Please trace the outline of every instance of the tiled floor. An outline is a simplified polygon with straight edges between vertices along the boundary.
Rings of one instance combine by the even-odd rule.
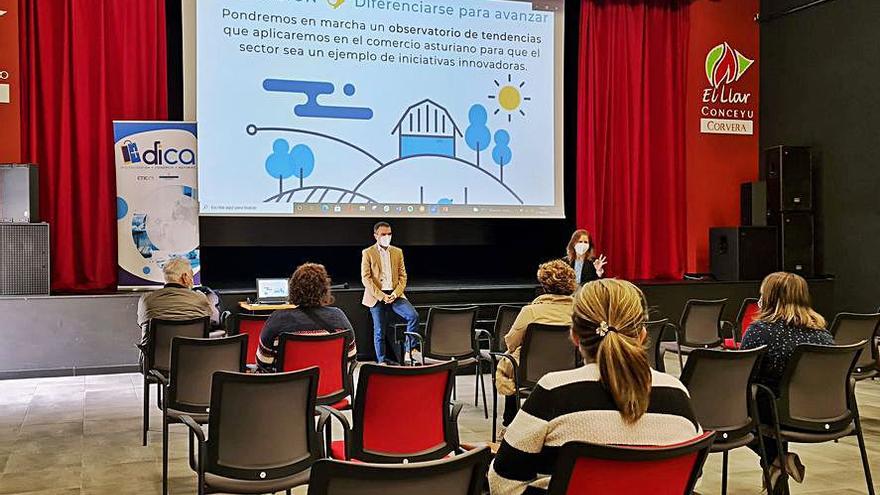
[[[141,390],[140,374],[95,376],[0,381],[0,494],[60,495],[89,494],[157,494],[161,487],[161,423],[159,411],[153,408],[148,448],[140,446]],[[836,444],[794,446],[807,466],[807,477],[803,485],[793,485],[792,492],[796,494],[832,493],[842,495],[867,493],[855,439],[848,439]],[[858,394],[871,464],[875,472],[875,488],[880,489],[880,404],[880,381],[859,383]],[[459,421],[462,442],[487,442],[491,424],[473,404],[473,377],[459,377],[459,399],[466,404]],[[730,455],[730,494],[760,494],[760,475],[756,456],[746,449],[739,449]],[[170,493],[195,493],[195,477],[186,462],[186,432],[181,425],[172,425]],[[697,491],[704,494],[719,493],[721,457],[719,453],[710,457]],[[677,375],[677,363],[668,359],[668,369]]]

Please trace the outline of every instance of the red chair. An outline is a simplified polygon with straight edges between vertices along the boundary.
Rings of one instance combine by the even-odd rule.
[[[335,459],[380,463],[416,462],[439,459],[459,449],[457,420],[462,404],[451,405],[450,401],[456,366],[454,361],[442,364],[411,367],[385,366],[366,364],[361,367],[353,409],[353,428],[339,411],[327,409],[343,426],[344,440],[333,442],[329,427],[325,432],[331,457]]]
[[[548,495],[641,495],[649,493],[653,495],[688,495],[692,493],[715,437],[715,432],[708,432],[685,443],[663,447],[614,446],[574,442],[565,444],[561,449],[549,486]]]
[[[320,371],[317,395],[317,404],[331,407],[337,410],[350,409],[350,400],[353,390],[352,374],[355,362],[348,359],[348,351],[354,336],[351,330],[326,334],[310,334],[282,333],[279,338],[278,352],[276,358],[276,369],[281,372],[296,371],[318,366]]]
[[[737,316],[736,322],[731,331],[732,337],[724,339],[723,348],[730,350],[734,350],[739,349],[744,335],[748,328],[755,320],[760,310],[757,297],[744,299]]]
[[[261,332],[269,315],[253,314],[237,314],[235,321],[235,334],[244,333],[248,335],[248,345],[246,363],[247,365],[256,366],[256,353],[259,346]]]

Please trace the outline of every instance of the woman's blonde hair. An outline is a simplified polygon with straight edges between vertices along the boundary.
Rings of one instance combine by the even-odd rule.
[[[572,331],[585,358],[595,360],[599,367],[601,381],[610,393],[625,422],[634,423],[647,412],[652,382],[652,376],[646,351],[640,341],[647,319],[647,305],[643,292],[630,282],[616,279],[602,279],[585,284],[575,296]]]
[[[537,278],[543,290],[546,294],[565,295],[570,296],[576,291],[578,286],[575,273],[572,267],[562,260],[554,260],[540,265],[537,272]]]
[[[796,274],[785,272],[776,272],[767,276],[762,282],[760,303],[761,309],[757,317],[758,320],[773,323],[781,322],[788,325],[819,330],[826,329],[826,320],[811,307],[811,299],[807,282],[804,278]]]

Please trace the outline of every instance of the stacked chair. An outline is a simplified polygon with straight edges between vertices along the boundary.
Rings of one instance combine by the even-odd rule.
[[[712,430],[717,433],[710,451],[723,453],[722,470],[722,494],[727,494],[728,454],[730,450],[758,444],[766,486],[770,486],[769,469],[766,459],[763,437],[759,433],[759,418],[754,396],[754,378],[759,360],[766,349],[762,347],[746,351],[728,351],[704,349],[692,350],[680,380],[688,389],[697,419],[704,430]]]
[[[873,483],[866,451],[855,393],[855,379],[852,375],[865,341],[848,345],[828,346],[805,344],[798,346],[780,383],[778,395],[767,387],[759,384],[757,397],[767,400],[772,410],[773,425],[761,425],[762,435],[775,438],[780,453],[784,453],[786,443],[819,443],[836,441],[847,436],[856,436],[859,448],[869,495],[874,495]],[[781,482],[787,483],[787,474],[783,471]]]
[[[171,342],[171,363],[168,377],[155,370],[151,370],[151,375],[160,385],[163,391],[160,407],[163,413],[163,426],[162,430],[163,450],[162,472],[163,476],[163,494],[167,494],[168,480],[169,424],[182,422],[181,418],[185,415],[192,421],[199,424],[207,424],[210,407],[213,374],[218,371],[244,372],[247,348],[248,336],[243,334],[232,337],[214,339],[175,337]]]
[[[148,322],[145,342],[136,345],[141,353],[141,372],[143,376],[143,406],[142,445],[147,446],[147,435],[149,428],[149,384],[158,384],[156,373],[167,377],[171,366],[171,343],[174,337],[208,338],[210,331],[210,316],[187,320],[172,320],[152,319]],[[162,387],[157,387],[157,405],[161,403],[161,395]]]
[[[867,314],[847,313],[840,313],[835,318],[830,329],[836,344],[841,345],[852,344],[858,342],[865,342],[853,372],[853,377],[857,380],[862,380],[874,378],[880,375],[880,356],[878,356],[878,332],[880,332],[880,313]]]
[[[529,395],[536,385],[539,379],[549,372],[573,369],[581,363],[580,353],[570,340],[570,327],[566,326],[532,323],[527,327],[520,351],[519,364],[511,354],[500,352],[494,352],[490,354],[497,359],[507,359],[512,365],[518,406],[521,400]],[[497,439],[497,408],[493,410],[492,433],[492,441]]]
[[[715,436],[715,432],[708,432],[695,439],[678,445],[666,447],[636,447],[601,445],[573,442],[563,445],[548,489],[548,495],[611,494],[691,495],[699,477]]]
[[[457,419],[461,409],[461,404],[452,405],[450,401],[457,363],[451,361],[446,363],[412,367],[387,366],[364,364],[361,368],[352,412],[353,424],[341,413],[332,409],[325,409],[343,426],[343,439],[334,441],[329,423],[325,433],[330,455],[333,459],[381,463],[416,462],[439,459],[459,450]]]
[[[477,341],[477,330],[475,329],[478,307],[472,306],[461,308],[447,308],[433,307],[429,309],[423,337],[420,333],[405,332],[406,336],[417,339],[420,343],[422,359],[421,365],[454,362],[459,367],[475,365],[475,400],[479,398],[479,388],[481,384],[484,410],[484,416],[488,419],[488,411],[485,384],[483,378],[483,360]]]

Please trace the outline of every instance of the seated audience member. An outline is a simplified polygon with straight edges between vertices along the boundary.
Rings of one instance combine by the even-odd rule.
[[[148,337],[147,332],[147,323],[153,318],[169,320],[186,320],[212,316],[212,306],[203,293],[192,290],[194,281],[194,275],[189,261],[184,258],[174,258],[167,262],[163,268],[165,287],[143,295],[140,299],[138,305],[138,322],[142,330],[141,347],[146,346]]]
[[[352,330],[352,326],[343,311],[330,305],[334,300],[330,292],[331,281],[324,266],[320,264],[306,263],[297,268],[289,280],[288,302],[297,306],[295,309],[276,310],[266,322],[262,330],[257,355],[258,368],[264,372],[276,372],[275,358],[280,335],[286,332],[291,333],[324,334]],[[348,358],[354,360],[357,352],[353,338],[348,351]]]
[[[560,259],[539,265],[537,277],[543,293],[521,310],[508,332],[504,337],[508,351],[518,363],[521,349],[527,327],[533,323],[570,326],[573,301],[572,295],[578,287],[573,269],[565,262]],[[512,363],[502,358],[498,363],[496,374],[496,381],[498,392],[505,396],[505,404],[502,425],[506,427],[512,421],[516,411],[516,397]]]
[[[650,369],[644,343],[646,336],[647,305],[642,291],[629,282],[613,279],[604,279],[588,283],[575,294],[571,336],[585,359],[585,366],[576,369],[549,373],[542,378],[509,427],[489,472],[490,489],[493,495],[540,493],[547,485],[556,460],[558,447],[568,442],[577,441],[605,444],[662,446],[684,442],[701,434],[686,389],[676,378]]]
[[[757,382],[766,385],[778,394],[780,381],[797,346],[801,344],[833,345],[833,337],[825,328],[825,319],[811,308],[810,294],[806,280],[799,275],[783,272],[777,272],[767,276],[761,284],[759,304],[760,311],[754,323],[750,325],[742,339],[742,349],[751,349],[767,345],[767,350],[761,361],[756,378]],[[775,482],[781,473],[782,464],[775,439],[771,437],[765,437],[768,460],[771,464],[771,482]],[[785,468],[795,481],[802,483],[805,469],[796,453],[787,453],[785,457]],[[772,412],[768,403],[762,399],[758,402],[761,421],[768,424],[772,423]]]

